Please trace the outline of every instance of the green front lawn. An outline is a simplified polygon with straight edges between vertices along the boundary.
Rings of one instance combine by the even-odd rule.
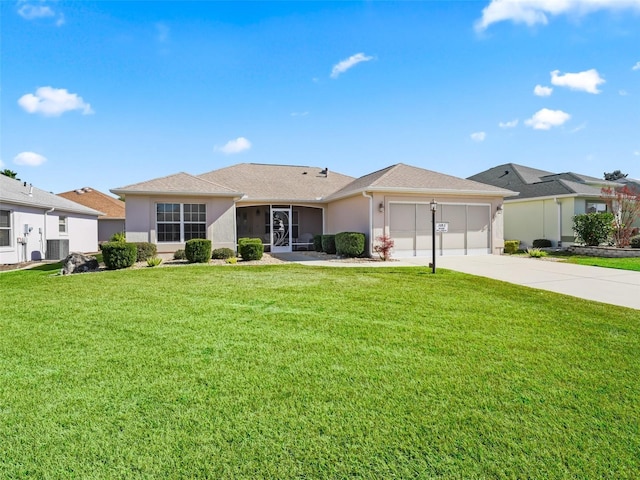
[[[640,467],[640,321],[639,312],[442,270],[434,276],[425,268],[320,268],[286,265],[257,267],[192,266],[107,272],[60,277],[47,270],[0,273],[0,478],[635,478]]]
[[[570,256],[563,257],[567,263],[571,263],[592,266],[621,269],[625,270],[640,271],[640,258],[607,258],[572,255]]]

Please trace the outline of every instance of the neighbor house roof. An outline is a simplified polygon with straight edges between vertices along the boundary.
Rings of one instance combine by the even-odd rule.
[[[134,194],[162,194],[185,195],[199,196],[203,195],[212,196],[226,196],[233,197],[243,195],[240,192],[205,179],[201,178],[182,172],[179,173],[155,179],[110,190],[111,192],[119,195]]]
[[[54,208],[59,211],[96,216],[102,215],[103,212],[80,204],[46,191],[42,190],[24,182],[8,177],[4,175],[0,175],[0,203],[3,205],[18,205],[46,209]]]
[[[243,200],[276,202],[281,201],[302,201],[306,202],[321,201],[328,195],[353,181],[353,177],[333,172],[318,167],[243,163],[198,175],[199,178],[224,185],[245,193]]]
[[[519,192],[518,196],[508,200],[513,200],[561,195],[567,195],[591,197],[600,197],[602,187],[617,187],[621,184],[593,177],[572,172],[556,173],[540,170],[512,163],[508,163],[494,167],[469,177],[472,180]]]
[[[444,174],[429,170],[400,163],[359,178],[329,196],[328,200],[343,198],[364,192],[398,192],[432,194],[472,194],[484,196],[506,196],[515,195],[515,193],[503,188],[497,188],[493,186]]]
[[[98,218],[104,219],[125,219],[125,203],[120,200],[89,187],[82,188],[57,194],[59,196],[104,213],[105,214]]]

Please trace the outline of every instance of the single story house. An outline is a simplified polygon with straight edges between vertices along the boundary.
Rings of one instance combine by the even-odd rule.
[[[585,213],[607,211],[607,205],[601,197],[601,189],[605,187],[617,188],[622,184],[571,172],[554,173],[512,163],[508,163],[494,167],[469,177],[472,180],[518,192],[516,196],[504,200],[504,234],[506,240],[520,240],[523,246],[529,247],[535,239],[549,239],[553,246],[567,246],[575,243],[575,235],[573,231],[573,216]]]
[[[55,260],[64,259],[69,252],[94,252],[98,251],[97,231],[97,217],[103,213],[34,187],[24,182],[0,174],[0,264],[12,264],[28,261],[47,259]]]
[[[125,230],[125,205],[123,201],[89,187],[85,187],[57,194],[62,197],[90,208],[105,213],[98,217],[98,243],[107,242],[114,234],[124,232]]]
[[[394,256],[419,256],[431,254],[432,238],[430,202],[437,201],[436,222],[444,224],[436,237],[438,254],[486,254],[503,252],[502,206],[504,197],[515,194],[508,190],[403,164],[397,164],[358,178],[315,167],[242,163],[195,176],[181,173],[113,189],[112,193],[125,197],[127,240],[157,243],[159,252],[172,252],[183,247],[190,238],[209,238],[215,248],[225,247],[236,249],[238,237],[261,237],[267,251],[276,253],[313,248],[312,235],[348,231],[362,232],[367,237],[367,253],[371,252],[377,237],[383,234],[391,236],[395,242]]]

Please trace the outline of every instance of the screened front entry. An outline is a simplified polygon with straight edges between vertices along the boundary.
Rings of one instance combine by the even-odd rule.
[[[438,204],[436,214],[436,223],[446,223],[447,232],[436,233],[436,250],[438,255],[473,255],[490,253],[490,239],[491,209],[489,205],[447,204]],[[397,257],[420,256],[427,256],[431,254],[432,244],[432,228],[430,207],[428,203],[391,203],[389,217],[390,236],[394,241],[394,252]]]

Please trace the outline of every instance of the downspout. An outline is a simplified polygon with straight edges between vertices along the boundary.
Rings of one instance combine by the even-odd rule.
[[[55,207],[50,208],[52,209],[46,210],[45,209],[44,216],[44,237],[42,247],[43,245],[43,251],[42,249],[44,259],[46,259],[47,249],[46,245],[47,239],[47,215],[55,210]]]
[[[558,234],[557,247],[561,247],[562,245],[562,205],[561,201],[557,198],[554,198],[554,200],[557,205],[557,215],[558,217],[557,222]]]
[[[363,197],[368,198],[369,200],[369,255],[371,255],[373,251],[373,196],[368,194],[364,190],[362,193]]]

